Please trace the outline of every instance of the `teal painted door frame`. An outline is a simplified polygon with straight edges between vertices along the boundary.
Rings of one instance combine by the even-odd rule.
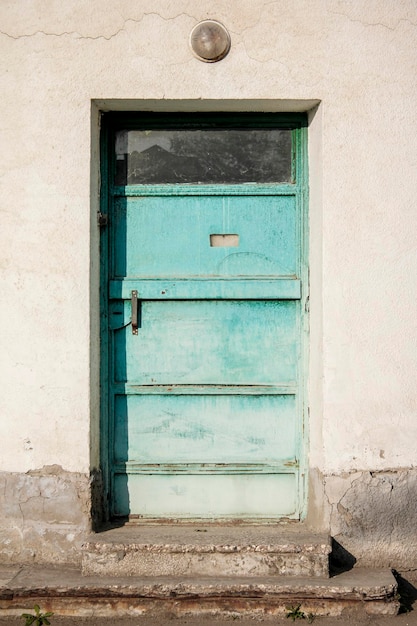
[[[304,116],[236,114],[187,114],[108,114],[103,121],[101,153],[102,163],[101,212],[106,217],[101,239],[101,391],[101,459],[109,517],[248,519],[302,518],[306,508],[306,375],[308,327],[307,303],[308,293],[306,122]],[[267,184],[115,184],[115,134],[119,129],[223,128],[291,128],[292,140],[292,182]],[[237,249],[208,244],[216,233],[230,232],[237,238]],[[132,320],[139,327],[132,332]]]

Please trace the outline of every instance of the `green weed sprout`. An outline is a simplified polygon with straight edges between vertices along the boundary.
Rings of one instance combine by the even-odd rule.
[[[41,613],[39,605],[34,605],[34,610],[35,614],[24,613],[20,616],[25,620],[25,626],[49,626],[50,622],[48,618],[54,614],[51,612]]]

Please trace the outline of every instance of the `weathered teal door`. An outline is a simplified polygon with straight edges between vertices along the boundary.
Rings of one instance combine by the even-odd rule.
[[[114,155],[110,171],[108,239],[106,280],[105,340],[107,344],[109,479],[112,515],[151,518],[257,518],[299,517],[303,504],[303,392],[302,369],[305,286],[303,282],[303,199],[301,141],[302,123],[291,121],[282,126],[276,118],[235,120],[214,117],[204,121],[150,117],[142,117],[135,129],[114,125],[109,146]]]

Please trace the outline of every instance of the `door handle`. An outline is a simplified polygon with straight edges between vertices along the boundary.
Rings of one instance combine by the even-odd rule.
[[[132,290],[131,293],[131,314],[132,334],[137,336],[138,332],[138,294],[137,290]]]

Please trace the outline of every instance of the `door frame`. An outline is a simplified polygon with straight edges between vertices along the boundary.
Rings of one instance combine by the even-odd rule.
[[[100,135],[100,211],[98,217],[100,231],[100,466],[103,484],[102,505],[103,522],[110,521],[111,501],[111,469],[110,448],[112,423],[109,408],[109,358],[110,354],[108,316],[109,249],[110,245],[108,222],[111,211],[112,196],[111,190],[114,186],[111,181],[115,165],[113,149],[115,131],[122,128],[165,128],[239,128],[243,127],[262,128],[289,128],[293,130],[293,160],[292,173],[297,176],[293,184],[273,184],[279,188],[277,195],[285,194],[285,187],[295,193],[299,219],[298,223],[300,247],[301,310],[301,326],[299,330],[301,345],[301,365],[299,371],[299,384],[302,440],[300,446],[299,486],[298,484],[300,521],[304,520],[307,514],[308,454],[308,402],[307,389],[309,354],[309,246],[307,130],[307,115],[303,113],[263,113],[241,112],[226,113],[220,112],[195,113],[163,112],[109,112],[102,115]],[[245,523],[250,523],[250,519],[245,519]],[[254,522],[259,523],[258,517]]]

